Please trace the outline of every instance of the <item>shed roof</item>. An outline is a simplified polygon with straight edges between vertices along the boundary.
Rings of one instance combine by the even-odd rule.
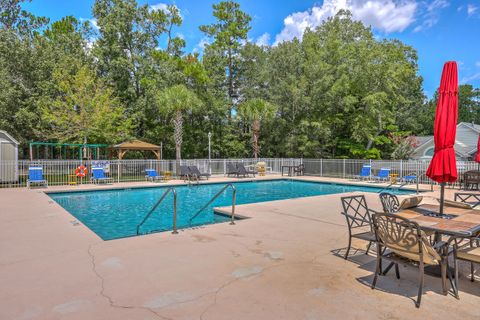
[[[15,139],[9,134],[5,131],[4,130],[0,130],[0,142],[12,142],[17,145],[19,145],[19,142]],[[5,137],[2,137],[3,136]]]

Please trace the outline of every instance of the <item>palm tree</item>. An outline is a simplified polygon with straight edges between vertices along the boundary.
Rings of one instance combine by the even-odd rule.
[[[258,98],[254,98],[243,103],[238,107],[238,113],[240,117],[247,121],[251,122],[252,142],[253,153],[255,158],[257,159],[260,152],[259,139],[261,126],[261,122],[268,119],[273,118],[276,112],[277,108],[270,103],[262,99]]]
[[[189,90],[185,85],[175,85],[162,91],[158,97],[158,102],[160,109],[160,111],[170,116],[174,126],[174,137],[176,152],[176,158],[178,163],[181,159],[181,148],[183,141],[183,116],[185,112],[191,112],[201,106],[201,102],[193,91]]]

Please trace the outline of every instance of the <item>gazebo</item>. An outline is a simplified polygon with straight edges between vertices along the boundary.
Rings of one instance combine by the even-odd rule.
[[[116,151],[118,154],[118,160],[122,160],[126,152],[131,151],[150,151],[154,153],[158,161],[162,159],[161,147],[153,144],[138,140],[131,140],[133,141],[128,141],[115,145],[111,146],[110,149]]]

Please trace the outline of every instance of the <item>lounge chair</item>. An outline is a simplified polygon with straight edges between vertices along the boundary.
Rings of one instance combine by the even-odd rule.
[[[241,176],[246,177],[247,177],[251,174],[254,178],[257,172],[254,170],[247,170],[243,164],[242,163],[238,163],[237,166],[238,170],[237,177]]]
[[[371,166],[369,165],[363,165],[359,175],[353,177],[360,180],[369,179],[371,175]]]
[[[96,184],[103,182],[107,183],[109,182],[113,182],[113,178],[109,177],[108,178],[105,174],[104,168],[100,167],[93,167],[92,170],[92,176],[91,180]]]
[[[416,174],[412,173],[409,174],[400,178],[399,181],[404,184],[415,183],[417,179],[417,178]]]
[[[146,180],[154,182],[154,181],[163,180],[164,177],[161,175],[159,175],[155,169],[145,169],[146,174],[145,179],[146,177]]]
[[[447,277],[453,282],[453,277],[448,266],[448,243],[439,241],[435,246],[431,245],[426,233],[422,231],[417,223],[397,215],[378,213],[373,216],[374,229],[377,242],[377,259],[375,275],[371,286],[374,290],[379,275],[385,275],[394,265],[396,274],[396,278],[400,280],[399,264],[407,264],[418,265],[420,273],[418,295],[415,304],[417,308],[420,307],[421,297],[423,293],[424,273],[425,265],[440,266],[442,282],[443,293],[447,295]],[[383,260],[391,261],[385,269],[383,273],[381,270],[381,265]]]
[[[40,166],[31,166],[33,167],[29,167],[29,177],[27,181],[27,186],[29,189],[31,185],[34,184],[44,185],[44,186],[48,187],[48,182],[43,176],[43,168]]]
[[[180,173],[179,177],[185,181],[190,181],[195,179],[197,180],[200,178],[191,172],[189,167],[184,165],[181,165],[180,168]]]
[[[233,175],[238,176],[238,173],[239,171],[236,165],[232,163],[228,162],[230,163],[227,163],[227,168],[226,173],[227,177]]]
[[[390,177],[390,173],[391,169],[389,168],[381,168],[377,176],[373,176],[372,179],[379,182],[382,181],[387,182]]]
[[[188,168],[191,174],[194,175],[200,179],[203,177],[204,177],[208,180],[211,175],[212,174],[206,173],[201,173],[198,168],[197,166],[189,166]]]

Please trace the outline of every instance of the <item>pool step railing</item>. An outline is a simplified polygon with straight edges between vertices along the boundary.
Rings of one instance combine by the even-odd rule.
[[[235,221],[235,214],[236,196],[236,192],[237,192],[236,188],[232,183],[228,183],[221,189],[200,209],[190,218],[189,223],[191,226],[192,221],[202,212],[220,196],[226,189],[231,188],[233,192],[232,195],[232,203],[231,220],[230,224],[235,224],[234,219]]]
[[[170,192],[173,193],[173,225],[172,231],[173,235],[178,233],[177,228],[177,193],[175,189],[176,188],[170,187],[164,193],[152,208],[143,219],[140,224],[137,225],[137,235],[139,235],[141,226],[146,222],[159,206]]]

